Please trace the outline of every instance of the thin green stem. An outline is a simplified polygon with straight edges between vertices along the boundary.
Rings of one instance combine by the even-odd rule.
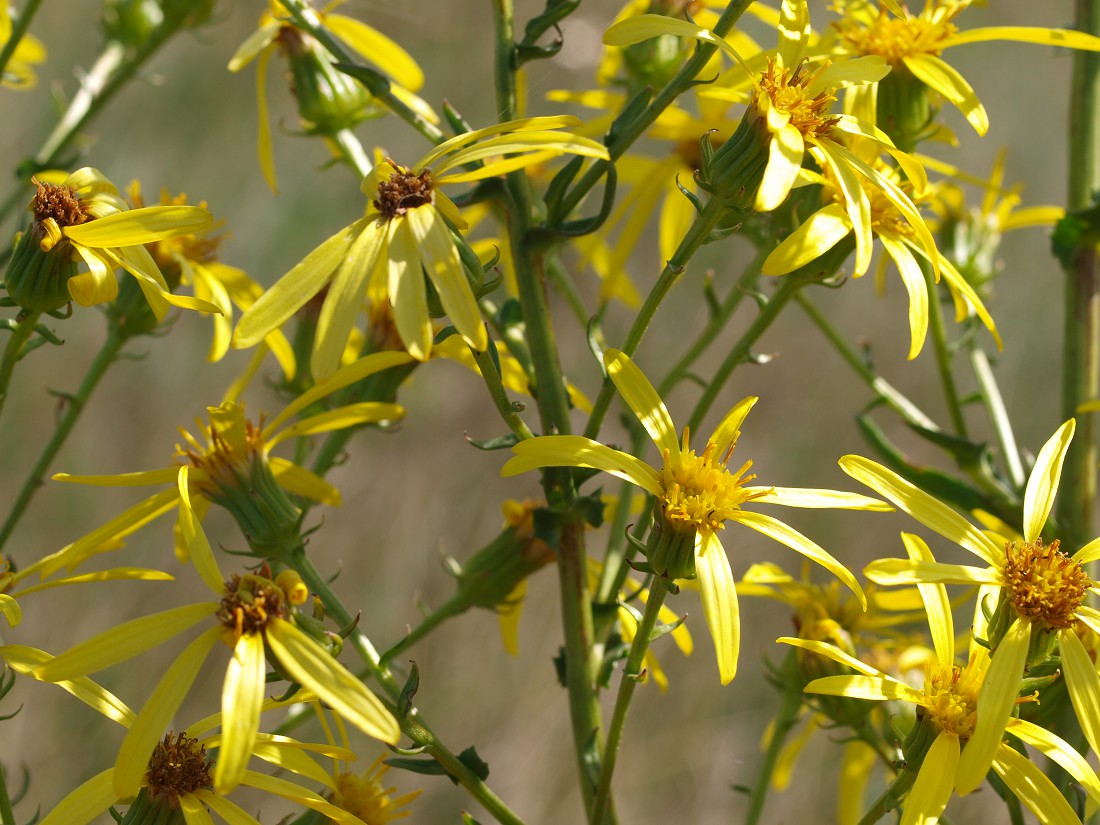
[[[8,40],[0,51],[0,76],[2,76],[20,41],[28,30],[31,22],[43,0],[29,0],[21,13],[12,19],[12,26]]]
[[[24,349],[31,337],[40,317],[40,312],[24,312],[16,320],[14,329],[10,329],[10,337],[0,357],[0,414],[9,394],[11,379],[16,364],[24,353]]]
[[[628,711],[636,685],[645,678],[643,665],[660,609],[668,592],[666,580],[658,577],[651,588],[642,617],[638,624],[630,650],[624,666],[619,688],[608,730],[599,779],[590,809],[589,822],[598,823],[602,821],[609,797],[611,783]]]
[[[952,372],[952,354],[950,350],[938,287],[930,267],[922,266],[928,291],[928,312],[929,316],[928,331],[932,340],[936,362],[945,401],[955,434],[963,438],[967,437],[967,427],[959,395]]]
[[[552,252],[546,256],[545,265],[550,282],[566,301],[582,329],[586,328],[589,320],[590,314],[584,304],[583,300],[572,279],[561,262],[560,257]]]
[[[876,394],[879,398],[908,422],[930,430],[940,430],[939,426],[904,395],[880,376],[868,365],[855,348],[851,346],[804,291],[795,296],[796,301],[850,367]]]
[[[612,163],[619,159],[676,99],[693,85],[697,76],[707,65],[716,52],[717,46],[699,42],[692,56],[677,73],[655,96],[643,112],[629,124],[621,124],[621,128],[617,129],[615,138],[608,146],[610,160],[594,162],[563,200],[561,213],[566,215],[578,206],[588,192],[598,183]],[[751,4],[751,0],[731,0],[711,30],[720,38],[729,33],[747,7]]]
[[[16,825],[16,821],[14,815],[6,783],[6,772],[2,764],[0,764],[0,825]]]
[[[1081,243],[1070,266],[1065,267],[1062,420],[1077,416],[1078,405],[1100,395],[1100,270],[1095,244]],[[1073,71],[1069,125],[1068,206],[1070,210],[1082,210],[1092,205],[1100,190],[1100,55],[1078,49],[1073,54]],[[1077,429],[1063,465],[1063,489],[1067,494],[1058,496],[1057,515],[1066,532],[1069,546],[1077,547],[1094,535],[1097,460],[1095,415],[1077,417]],[[1100,0],[1077,0],[1075,28],[1095,36],[1100,35]]]
[[[750,326],[735,344],[708,383],[689,420],[687,427],[692,432],[697,432],[703,419],[722,390],[735,369],[750,356],[751,348],[776,319],[787,304],[802,287],[818,279],[793,273],[781,277],[777,290],[767,301]]]
[[[901,771],[891,783],[873,803],[866,813],[859,821],[858,825],[873,825],[889,812],[897,807],[899,802],[910,789],[916,780],[916,772],[907,769]]]
[[[435,145],[443,142],[447,137],[440,129],[393,94],[390,80],[372,70],[369,81],[363,77],[356,77],[377,100],[395,115],[405,121]],[[342,64],[361,66],[361,61],[336,37],[329,32],[317,11],[301,0],[278,0],[290,15],[295,25],[315,38]]]
[[[492,357],[488,351],[472,351],[474,357],[489,393],[501,417],[513,433],[521,440],[533,437],[532,433],[509,398],[503,385],[497,362]]]
[[[337,132],[335,138],[347,164],[363,179],[374,168],[372,162],[363,148],[362,144],[351,129],[346,128]]]
[[[781,686],[781,704],[772,725],[770,738],[764,758],[750,793],[750,805],[743,825],[755,825],[760,820],[771,784],[774,771],[780,755],[790,733],[797,724],[803,701],[802,688],[803,681],[799,673],[797,652],[789,649],[779,670],[778,681]]]
[[[383,653],[380,659],[380,667],[386,668],[392,660],[441,625],[447,620],[463,613],[470,607],[469,601],[465,599],[460,595],[455,595],[440,607],[429,614],[403,638]]]
[[[438,739],[416,708],[412,708],[407,715],[397,714],[403,732],[428,753],[478,801],[501,825],[523,825],[523,820],[510,809],[484,782]],[[334,592],[306,554],[303,547],[298,546],[285,555],[293,570],[297,571],[307,586],[322,600],[327,612],[338,625],[349,626],[356,620]],[[379,654],[366,636],[356,629],[351,635],[352,644],[371,673],[393,702],[398,702],[402,688],[389,670],[381,665]]]
[[[0,550],[4,547],[15,527],[25,513],[32,498],[40,488],[47,472],[58,452],[64,444],[84,409],[88,400],[104,375],[117,358],[127,339],[112,330],[90,365],[76,393],[66,397],[66,409],[56,426],[53,434],[42,450],[36,463],[26,477],[3,525],[0,529]]]
[[[986,353],[976,341],[976,336],[971,335],[968,340],[968,350],[972,369],[978,384],[979,390],[991,422],[1012,487],[1017,492],[1023,490],[1026,478],[1009,417],[1000,391]]]

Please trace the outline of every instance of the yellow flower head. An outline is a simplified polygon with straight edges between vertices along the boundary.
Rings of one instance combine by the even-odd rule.
[[[740,634],[736,592],[730,565],[717,533],[730,521],[741,523],[794,549],[832,572],[866,604],[862,589],[850,571],[818,545],[783,522],[742,506],[751,502],[813,508],[888,509],[874,499],[835,491],[798,488],[746,487],[748,462],[733,474],[726,467],[743,421],[757,399],[750,396],[736,405],[714,431],[700,456],[679,440],[667,408],[643,373],[624,353],[609,348],[604,358],[607,371],[619,392],[650,435],[662,455],[662,468],[657,470],[634,456],[578,435],[548,435],[524,440],[512,447],[515,454],[500,471],[507,477],[541,467],[572,466],[599,469],[634,483],[656,497],[660,511],[648,562],[657,574],[675,578],[698,578],[705,616],[715,644],[721,681],[725,684],[735,677]]]
[[[24,34],[8,61],[0,78],[0,86],[21,90],[32,89],[37,83],[37,76],[33,67],[45,61],[47,52],[41,41],[28,34]],[[7,2],[0,2],[0,42],[5,44],[10,40],[13,28],[10,8]]]
[[[144,244],[206,229],[213,223],[211,214],[196,206],[158,206],[130,210],[114,185],[97,170],[85,166],[57,183],[35,179],[36,192],[28,208],[34,219],[16,245],[4,279],[7,292],[20,307],[39,312],[55,311],[71,299],[83,306],[114,300],[119,290],[113,271],[121,267],[134,276],[157,318],[162,319],[171,305],[217,313],[219,309],[206,301],[172,294],[163,276]],[[76,275],[78,261],[86,264],[88,271]]]
[[[241,319],[232,342],[233,347],[251,347],[289,319],[295,312],[326,288],[311,359],[312,374],[321,381],[331,375],[339,364],[366,296],[389,295],[397,330],[409,353],[420,361],[430,357],[433,333],[424,277],[426,273],[454,327],[473,350],[484,350],[489,339],[450,228],[464,226],[454,204],[440,190],[439,186],[494,177],[564,153],[607,159],[607,149],[596,141],[566,133],[562,128],[580,124],[571,117],[546,117],[511,121],[457,136],[432,149],[410,168],[388,161],[378,164],[360,185],[368,203],[364,216],[321,244],[271,288]],[[466,164],[482,164],[472,170],[461,170]]]
[[[331,800],[333,805],[352,814],[368,825],[383,825],[410,815],[408,807],[420,794],[419,790],[397,796],[395,787],[385,785],[385,775],[390,767],[383,762],[385,755],[380,756],[362,773],[344,771],[335,775],[335,787]]]
[[[200,790],[212,790],[211,761],[203,744],[196,739],[187,737],[183,731],[173,736],[169,731],[155,747],[149,761],[146,781],[150,796],[154,799],[162,799],[172,806],[178,806],[181,798]]]

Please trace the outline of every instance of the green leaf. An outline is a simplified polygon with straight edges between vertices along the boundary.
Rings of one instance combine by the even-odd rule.
[[[480,779],[484,781],[488,778],[490,771],[488,763],[481,759],[474,746],[470,746],[458,755],[459,760],[464,765]]]

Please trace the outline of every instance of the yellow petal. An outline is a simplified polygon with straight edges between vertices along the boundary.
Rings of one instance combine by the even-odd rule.
[[[942,48],[968,43],[986,42],[996,40],[1014,41],[1092,51],[1100,51],[1100,38],[1078,31],[1052,28],[996,26],[978,28],[954,33],[942,42]]]
[[[893,559],[880,559],[869,563],[864,569],[864,575],[877,584],[892,586],[929,583],[972,584],[999,584],[1001,580],[997,570],[990,568],[980,568],[964,565],[950,564],[932,561]]]
[[[1061,660],[1066,682],[1066,687],[1078,721],[1086,738],[1095,753],[1100,751],[1100,679],[1095,664],[1091,659],[1082,642],[1073,629],[1069,628],[1058,631]]]
[[[21,623],[22,617],[21,608],[13,597],[9,595],[0,593],[0,614],[4,615],[10,627],[16,627]]]
[[[281,431],[268,442],[269,449],[287,438],[311,435],[372,423],[391,422],[399,421],[405,414],[404,408],[397,404],[378,402],[360,402],[329,410],[298,421]]]
[[[214,825],[213,821],[202,802],[191,793],[184,793],[179,796],[179,803],[186,825]]]
[[[116,696],[86,676],[71,680],[64,680],[54,683],[100,713],[127,728],[131,726],[136,716],[132,710]],[[34,648],[17,645],[0,646],[0,658],[14,671],[33,678],[37,678],[35,671],[53,658],[50,654]]]
[[[170,609],[166,611],[126,622],[74,646],[37,669],[36,677],[46,681],[68,680],[95,672],[144,653],[213,615],[220,608],[217,602],[204,602]]]
[[[928,619],[930,631],[938,661],[944,665],[953,665],[955,658],[953,619],[951,609],[951,604],[944,586],[938,583],[919,583],[918,587]],[[910,559],[919,562],[934,563],[934,558],[928,545],[917,535],[902,532],[901,536]]]
[[[64,228],[64,234],[77,244],[96,248],[111,247],[122,247],[149,243],[191,233],[201,232],[213,225],[213,217],[208,210],[195,206],[152,206],[122,212]]]
[[[1063,768],[1079,783],[1083,786],[1093,801],[1100,802],[1100,779],[1082,755],[1074,748],[1055,734],[1039,726],[1022,719],[1011,719],[1006,729],[1010,733],[1036,748]]]
[[[290,781],[276,777],[268,776],[247,770],[242,784],[277,795],[320,812],[334,821],[346,825],[363,825],[362,821],[346,811],[334,806],[315,793]]]
[[[661,454],[668,450],[674,463],[680,454],[680,447],[675,427],[665,405],[645,375],[626,354],[616,349],[607,349],[604,353],[604,361],[608,374],[622,397],[649,434]]]
[[[718,538],[711,532],[701,532],[696,536],[695,563],[703,609],[714,644],[721,683],[725,685],[732,681],[736,674],[740,640],[740,624],[736,590],[728,559]]]
[[[1000,747],[992,767],[1008,787],[1035,816],[1042,825],[1080,825],[1080,820],[1064,797],[1053,784],[1029,758],[1010,747]]]
[[[296,495],[302,496],[329,506],[341,506],[342,502],[339,490],[319,476],[285,459],[277,457],[269,457],[268,462],[276,480],[282,488]]]
[[[578,127],[582,122],[574,116],[559,115],[527,118],[503,122],[461,134],[447,140],[432,149],[418,161],[414,168],[418,171],[433,165],[436,159],[453,152],[460,150],[464,147],[494,135],[527,131],[537,131]]]
[[[1034,542],[1039,536],[1053,505],[1053,501],[1057,492],[1063,463],[1075,430],[1075,419],[1070,419],[1064,423],[1044,445],[1037,456],[1035,464],[1028,479],[1024,496],[1024,537],[1026,542]]]
[[[497,607],[498,622],[502,644],[507,654],[514,657],[519,654],[519,622],[527,590],[527,580],[523,579],[511,591],[503,604]]]
[[[769,159],[760,185],[756,195],[754,208],[761,212],[768,212],[775,209],[784,202],[789,194],[802,163],[805,152],[805,145],[801,134],[797,128],[787,123],[773,134],[769,150]]]
[[[188,555],[196,570],[209,588],[216,594],[221,595],[224,588],[225,580],[214,557],[210,544],[202,528],[201,523],[191,505],[188,477],[189,468],[186,464],[179,468],[178,480],[179,502],[179,524]]]
[[[192,794],[211,809],[229,825],[262,825],[257,819],[246,812],[234,803],[205,789],[198,789]]]
[[[829,643],[813,640],[807,640],[794,637],[780,637],[775,641],[782,644],[786,644],[816,653],[827,657],[838,663],[852,668],[862,675],[874,678],[889,679],[890,677],[873,667],[866,664]]]
[[[254,59],[265,49],[272,44],[280,29],[282,24],[275,21],[264,24],[250,34],[238,48],[226,67],[232,72],[238,72]]]
[[[900,825],[935,825],[952,795],[955,770],[960,757],[960,743],[957,735],[942,730],[927,751],[920,766],[916,780],[906,799]]]
[[[824,567],[831,572],[855,594],[865,610],[867,606],[866,596],[854,575],[842,564],[821,547],[785,523],[766,515],[741,509],[730,519],[747,526],[791,548]]]
[[[396,220],[391,222],[387,267],[389,301],[393,308],[393,315],[399,336],[410,354],[419,361],[427,360],[432,350],[432,325],[427,302],[427,292],[416,240],[408,221]]]
[[[920,353],[927,333],[929,319],[929,288],[922,271],[916,260],[905,245],[891,237],[888,233],[879,232],[878,237],[885,249],[897,266],[909,298],[909,318],[911,341],[908,357],[911,361]]]
[[[852,231],[852,223],[843,207],[836,203],[830,203],[807,218],[770,253],[763,263],[761,271],[763,275],[783,275],[809,263],[833,247]]]
[[[222,694],[222,731],[214,777],[215,790],[222,795],[228,794],[240,783],[247,767],[259,727],[260,714],[265,692],[265,659],[263,634],[257,633],[243,633],[235,645],[226,673]]]
[[[804,692],[876,701],[896,700],[921,705],[925,700],[924,694],[902,683],[885,676],[878,677],[861,675],[833,676],[816,679],[805,686]]]
[[[221,639],[225,629],[219,625],[210,628],[189,645],[164,673],[124,739],[115,762],[114,775],[114,789],[120,798],[132,797],[141,786],[148,768],[149,759],[156,744],[161,738],[201,669],[211,649]]]
[[[956,512],[888,469],[867,458],[850,455],[842,458],[839,463],[843,471],[853,478],[870,487],[923,524],[943,536],[976,554],[992,566],[999,567],[1003,561],[1004,551]]]
[[[780,19],[778,29],[778,47],[779,65],[793,69],[799,65],[805,53],[807,42],[811,33],[811,27],[808,7],[805,0],[782,0],[780,10]]]
[[[1009,629],[994,653],[982,683],[977,702],[978,714],[974,732],[964,748],[956,776],[956,791],[961,796],[974,791],[981,784],[999,752],[1006,725],[1014,707],[1019,689],[1029,645],[1031,626],[1029,622],[1017,618]]]
[[[749,413],[759,399],[755,396],[749,396],[742,399],[733,406],[715,429],[708,441],[716,446],[719,455],[724,455],[736,442],[741,426]]]
[[[988,130],[989,123],[987,113],[968,83],[951,65],[930,53],[903,56],[903,62],[913,75],[937,92],[941,94],[961,111],[979,135],[984,135]]]
[[[876,499],[858,494],[825,489],[777,487],[743,487],[745,493],[768,492],[767,496],[761,499],[759,503],[800,508],[860,510],[882,512],[893,512],[893,507]]]
[[[273,194],[278,194],[277,179],[274,161],[270,121],[266,91],[266,75],[268,64],[274,52],[269,50],[260,55],[257,65],[256,90],[257,98],[257,154],[263,176]]]
[[[501,476],[511,476],[539,468],[565,466],[587,467],[604,471],[635,484],[655,495],[661,492],[658,471],[635,457],[581,436],[552,435],[526,439],[513,446],[514,455],[501,469]]]
[[[400,737],[400,729],[396,720],[376,696],[314,641],[293,625],[277,617],[267,625],[266,641],[285,672],[365,733],[387,743],[396,744]]]
[[[119,800],[119,796],[113,790],[113,770],[108,769],[83,783],[64,798],[38,825],[84,825],[91,822]]]
[[[419,91],[423,85],[424,79],[423,73],[414,59],[398,44],[375,29],[356,19],[337,14],[329,14],[324,17],[326,27],[367,60],[379,67],[402,86],[414,92]]]

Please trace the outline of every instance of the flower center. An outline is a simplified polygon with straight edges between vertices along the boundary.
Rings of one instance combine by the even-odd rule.
[[[927,702],[925,709],[938,731],[946,731],[957,735],[962,739],[967,739],[973,732],[977,714],[977,703],[981,680],[971,667],[962,668],[951,666],[944,666],[931,672],[926,680],[925,693]]]
[[[181,796],[202,789],[212,788],[210,769],[211,764],[204,747],[197,739],[187,738],[183,732],[174,735],[166,733],[163,740],[156,745],[149,762],[147,781],[151,795],[155,798],[162,798],[175,805]]]
[[[752,461],[746,461],[736,473],[731,473],[726,466],[734,447],[733,443],[722,457],[716,456],[717,445],[709,441],[702,455],[696,455],[694,450],[687,450],[689,431],[685,428],[683,439],[684,447],[678,456],[678,461],[673,462],[669,451],[665,451],[660,483],[662,489],[661,504],[663,514],[668,523],[679,532],[693,532],[699,530],[719,531],[745,501],[767,495],[766,491],[748,494],[743,488],[755,475],[744,475],[752,466]]]
[[[283,590],[268,578],[255,574],[245,574],[244,576],[234,575],[225,585],[225,590],[217,617],[227,629],[227,638],[231,637],[234,644],[243,634],[261,633],[272,618],[284,617],[286,597]]]
[[[1006,559],[1002,573],[1002,584],[1018,614],[1022,617],[1056,628],[1072,627],[1077,620],[1074,613],[1084,600],[1088,590],[1093,583],[1080,564],[1061,551],[1057,540],[1045,547],[1040,539],[1034,542],[1011,543],[1006,546]]]
[[[827,116],[831,105],[836,100],[835,89],[827,88],[810,97],[807,91],[825,68],[825,64],[813,73],[806,72],[804,63],[792,70],[788,67],[778,67],[774,58],[769,58],[767,67],[760,78],[760,89],[756,95],[766,94],[773,107],[789,115],[789,122],[806,138],[827,138],[831,128],[840,118]]]
[[[207,446],[203,446],[185,431],[181,431],[188,444],[184,446],[177,445],[177,455],[186,458],[194,467],[202,469],[209,479],[198,484],[203,491],[214,496],[224,490],[238,488],[250,478],[254,461],[263,458],[264,450],[262,428],[244,417],[243,410],[237,405],[230,404],[217,408],[209,408],[210,425],[207,429]]]
[[[953,11],[946,15],[939,15],[939,19],[928,19],[923,16],[906,19],[892,17],[884,10],[880,10],[879,16],[871,23],[848,18],[832,23],[850,51],[864,55],[879,55],[892,66],[902,63],[905,57],[927,54],[938,56],[943,48],[943,42],[959,29],[948,21],[959,11]]]
[[[79,225],[91,219],[90,215],[86,212],[83,203],[72,187],[43,183],[32,177],[36,191],[29,208],[33,212],[36,222],[42,223],[52,218],[59,227]]]
[[[386,217],[391,218],[403,215],[409,210],[432,202],[433,187],[430,172],[427,168],[418,174],[407,168],[390,161],[395,170],[388,180],[382,181],[378,184],[377,197],[372,204]]]

